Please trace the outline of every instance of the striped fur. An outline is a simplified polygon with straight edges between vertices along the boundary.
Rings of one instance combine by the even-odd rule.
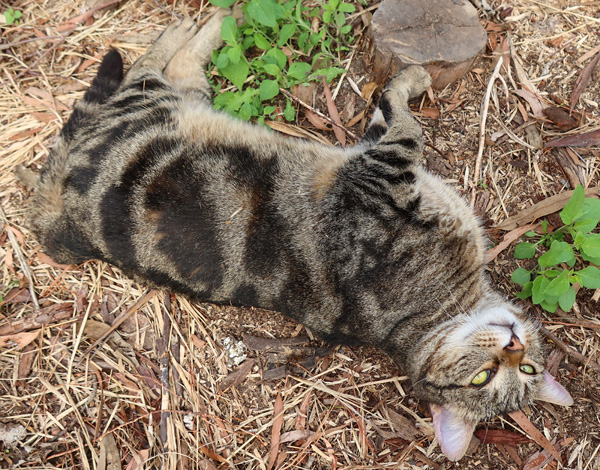
[[[417,394],[433,403],[451,407],[461,416],[474,421],[521,407],[534,398],[545,360],[536,329],[522,314],[492,291],[484,274],[484,236],[471,210],[453,190],[418,166],[423,147],[421,128],[408,109],[407,100],[424,92],[431,80],[422,67],[408,67],[389,83],[363,141],[353,148],[339,149],[284,137],[212,110],[211,91],[203,71],[212,50],[220,45],[220,23],[225,13],[218,11],[199,34],[191,21],[174,22],[122,80],[121,59],[115,51],[108,53],[85,99],[78,104],[46,163],[33,201],[31,224],[45,250],[59,263],[79,263],[92,258],[108,261],[137,279],[210,302],[257,306],[281,311],[331,341],[374,345],[386,351],[411,377]],[[522,374],[514,360],[507,361],[506,346],[515,333],[526,348],[523,360],[535,367],[535,375]],[[495,377],[487,386],[475,387],[470,383],[482,367],[495,370]]]

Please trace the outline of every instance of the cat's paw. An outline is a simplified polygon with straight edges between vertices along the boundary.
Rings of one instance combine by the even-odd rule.
[[[161,36],[160,40],[172,44],[178,45],[177,49],[182,46],[193,37],[198,31],[198,27],[192,19],[188,18],[184,18],[180,20],[172,22],[167,28]]]
[[[232,9],[231,16],[236,20],[236,24],[239,26],[244,23],[244,14],[241,5],[234,5]]]
[[[386,89],[404,92],[406,93],[408,99],[416,98],[426,91],[431,85],[432,81],[428,72],[421,65],[409,65],[390,80],[386,88]]]

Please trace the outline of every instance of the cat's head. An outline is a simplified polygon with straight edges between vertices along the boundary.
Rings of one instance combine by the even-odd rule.
[[[436,435],[443,451],[450,460],[459,460],[466,451],[475,427],[479,421],[522,408],[534,400],[542,400],[565,406],[571,405],[573,401],[569,394],[545,369],[545,355],[542,341],[537,326],[510,304],[502,304],[492,307],[484,307],[469,314],[460,315],[444,324],[442,328],[424,338],[411,368],[414,390],[422,398],[429,401]]]

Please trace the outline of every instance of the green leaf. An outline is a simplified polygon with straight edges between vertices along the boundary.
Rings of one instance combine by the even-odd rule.
[[[340,33],[343,35],[348,34],[352,29],[352,25],[345,25],[340,29]]]
[[[554,240],[551,245],[550,250],[541,256],[538,260],[539,265],[543,267],[547,267],[554,266],[567,261],[571,260],[574,256],[573,250],[571,246],[566,242],[562,242]]]
[[[559,297],[563,294],[568,290],[570,286],[569,277],[569,271],[564,270],[561,274],[553,279],[546,287],[545,291],[544,291],[547,296]]]
[[[241,49],[238,47],[233,47],[228,50],[227,55],[229,59],[232,64],[236,64],[239,63],[242,53]]]
[[[239,111],[238,116],[243,120],[248,121],[252,116],[252,107],[249,102],[244,102]]]
[[[591,232],[597,226],[600,219],[591,218],[587,218],[583,214],[573,225],[573,229],[578,232],[585,234]]]
[[[350,13],[354,12],[356,9],[356,8],[353,4],[345,3],[341,3],[338,9],[343,12]]]
[[[537,236],[537,233],[534,231],[529,231],[524,234],[529,237],[533,237]]]
[[[573,274],[579,277],[582,286],[591,289],[596,289],[600,288],[600,269],[593,266],[589,266]]]
[[[277,41],[277,45],[282,48],[287,42],[291,38],[292,38],[297,28],[295,24],[284,24],[281,28],[279,34],[279,38]]]
[[[531,276],[531,272],[523,268],[517,268],[513,273],[511,279],[514,282],[518,284],[523,286],[529,282],[530,282]]]
[[[536,245],[527,242],[523,242],[518,244],[515,248],[514,257],[517,259],[530,259],[534,257],[536,252]]]
[[[581,252],[581,256],[584,261],[587,261],[596,265],[600,266],[600,257],[596,257],[588,256],[585,252]]]
[[[268,50],[264,58],[266,62],[269,58],[273,62],[277,64],[280,69],[284,69],[286,65],[287,61],[287,57],[280,49],[276,48],[272,48]]]
[[[215,64],[219,70],[220,70],[226,67],[230,63],[229,56],[227,53],[227,49],[225,47],[220,54],[218,56]]]
[[[237,112],[245,101],[244,96],[237,92],[225,92],[216,96],[214,100],[214,105],[219,109],[224,109],[229,112],[233,113]]]
[[[227,66],[219,69],[220,73],[231,82],[241,91],[243,87],[245,81],[248,76],[249,69],[249,65],[243,56],[240,61],[236,64],[229,63]]]
[[[280,68],[275,64],[265,64],[262,68],[264,71],[270,75],[277,76],[280,72]]]
[[[247,12],[255,21],[265,26],[273,28],[277,26],[276,16],[274,2],[273,0],[251,0],[247,5]]]
[[[236,0],[208,0],[211,4],[221,8],[228,8],[235,3]]]
[[[554,313],[556,310],[558,306],[558,305],[557,301],[556,301],[552,303],[546,301],[542,301],[540,304],[542,308],[551,313]]]
[[[306,81],[307,77],[313,69],[310,64],[303,62],[295,62],[290,65],[288,70],[287,75],[297,80]]]
[[[260,33],[256,33],[254,36],[255,45],[260,49],[265,50],[267,50],[271,48],[271,44],[268,40],[264,35]]]
[[[276,107],[271,105],[272,106],[265,106],[263,110],[263,114],[265,115],[269,115],[273,113],[277,109]]]
[[[523,286],[523,290],[515,295],[517,296],[517,297],[523,300],[524,300],[531,296],[532,294],[532,290],[533,282],[528,282]]]
[[[262,81],[259,88],[260,96],[261,101],[269,100],[273,98],[279,94],[279,83],[275,80],[267,80]]]
[[[309,32],[307,31],[298,36],[297,40],[299,48],[304,52],[306,52],[309,50],[306,46],[307,41],[309,36]]]
[[[584,206],[585,191],[580,183],[575,189],[570,199],[560,213],[561,219],[565,225],[569,225],[575,220],[582,215]]]
[[[293,105],[289,99],[287,99],[286,106],[284,110],[284,115],[285,119],[289,121],[293,121],[295,118],[296,112],[295,114],[295,109]]]
[[[575,302],[576,294],[575,289],[570,285],[569,289],[558,298],[558,303],[561,309],[565,312],[570,311],[573,306]]]
[[[544,300],[546,296],[545,291],[546,288],[550,282],[548,279],[543,276],[539,276],[533,281],[532,290],[532,302],[535,304],[540,304]]]
[[[585,238],[580,247],[581,251],[585,252],[585,254],[591,257],[600,257],[600,234],[588,234]]]
[[[329,83],[338,76],[346,72],[346,70],[342,68],[338,67],[329,67],[325,68],[318,69],[309,77],[311,80],[320,79],[320,77],[325,76],[327,82]]]
[[[231,16],[228,16],[223,19],[221,26],[221,36],[224,41],[228,44],[233,45],[237,44],[239,35],[235,19]]]

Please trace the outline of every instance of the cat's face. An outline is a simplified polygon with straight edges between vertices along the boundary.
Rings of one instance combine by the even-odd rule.
[[[453,460],[460,459],[466,450],[474,428],[479,421],[522,408],[534,400],[539,399],[563,405],[570,405],[573,399],[544,369],[545,357],[542,341],[535,325],[512,306],[506,304],[462,315],[445,324],[445,328],[426,338],[417,362],[418,377],[413,384],[416,394],[430,402],[436,435],[445,454]]]

